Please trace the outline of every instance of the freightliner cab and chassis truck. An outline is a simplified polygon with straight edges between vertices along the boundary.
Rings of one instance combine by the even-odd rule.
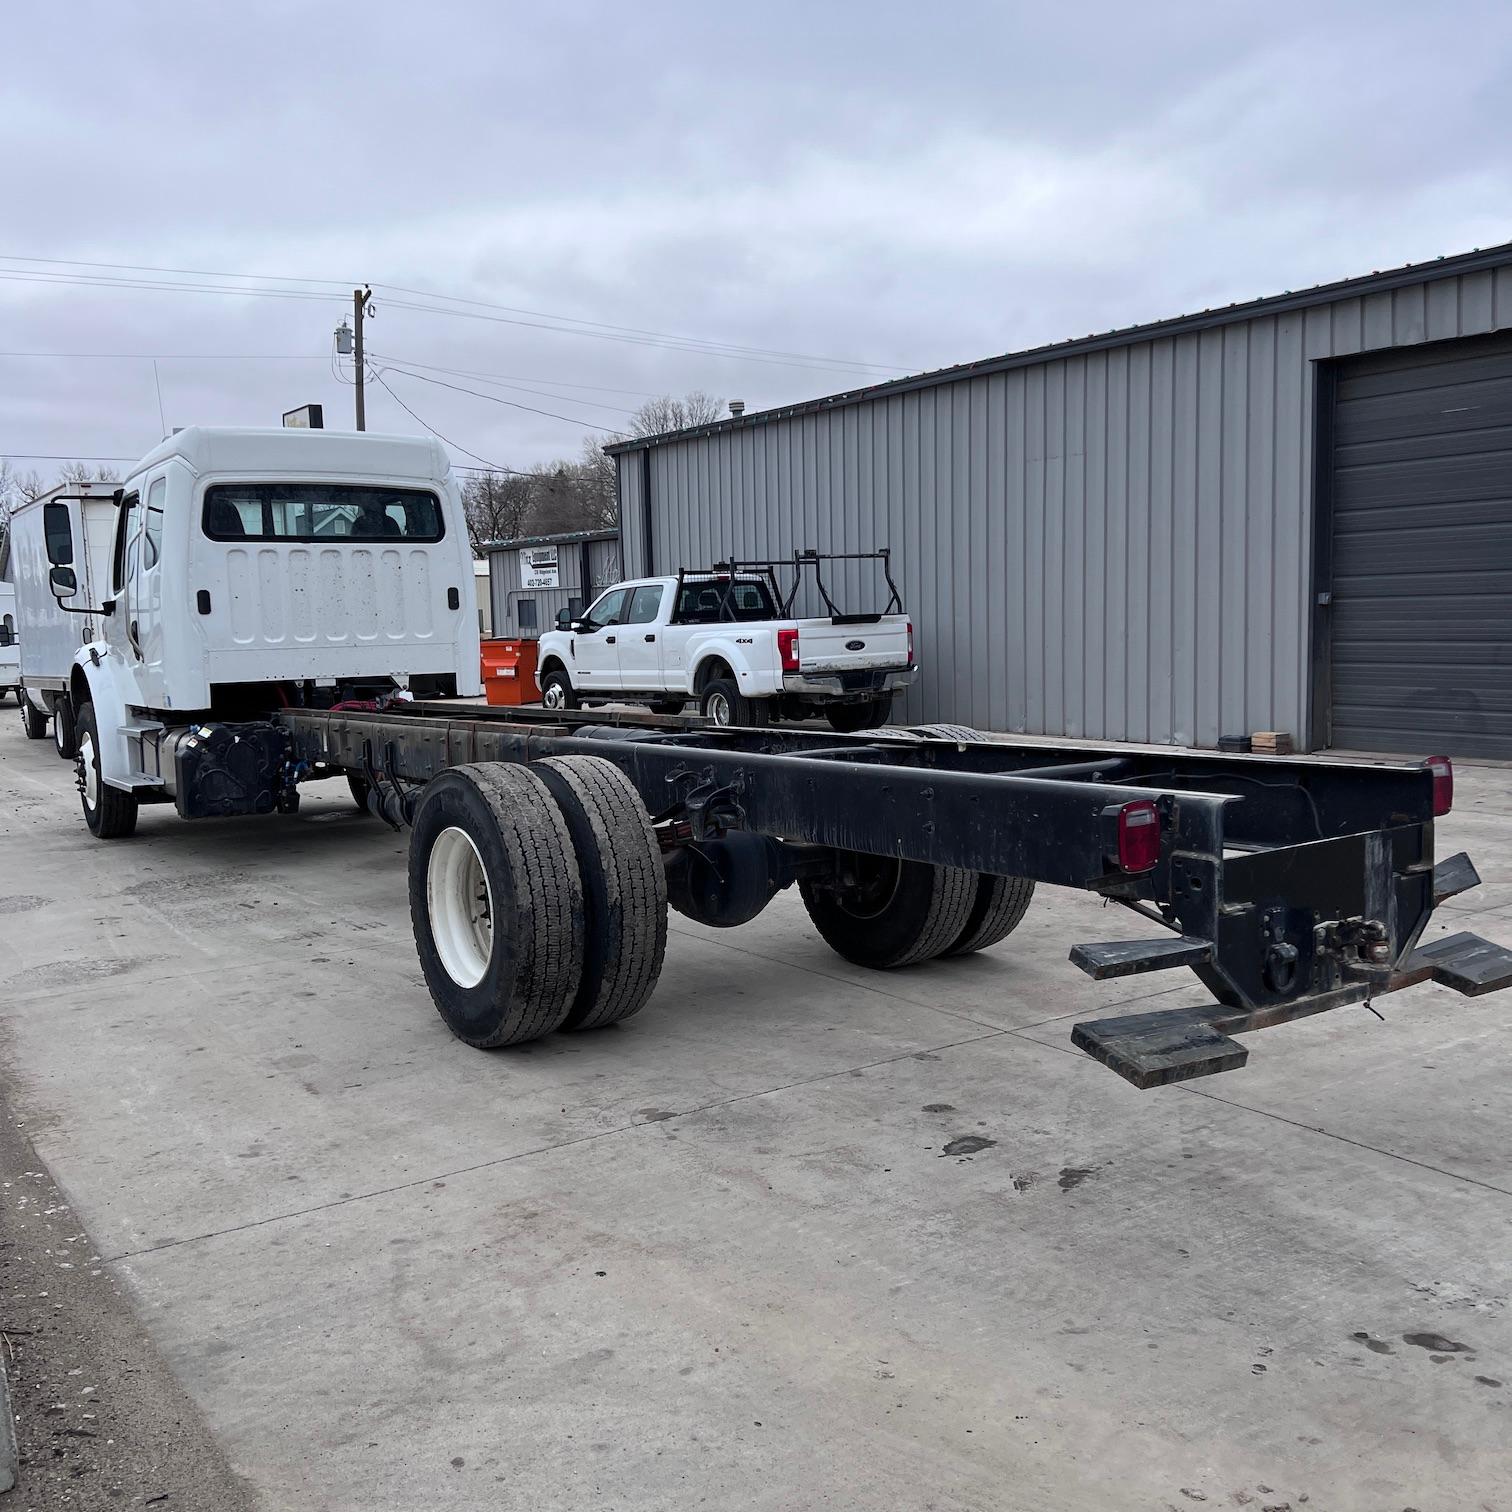
[[[1512,985],[1512,953],[1465,932],[1422,944],[1434,906],[1480,881],[1468,856],[1436,857],[1435,822],[1452,804],[1451,763],[1380,764],[988,740],[954,725],[843,734],[570,709],[496,710],[433,696],[477,691],[478,655],[471,564],[459,502],[440,451],[422,442],[327,433],[186,431],[148,456],[122,489],[110,599],[93,607],[104,633],[77,655],[70,684],[83,818],[102,840],[130,836],[142,804],[171,804],[182,818],[291,812],[308,781],[345,778],[370,813],[409,833],[408,887],[417,950],[433,1004],[459,1039],[487,1048],[629,1020],[650,999],[662,965],[668,906],[714,927],[746,923],[783,888],[796,885],[819,934],[845,959],[869,968],[909,968],[998,944],[1019,924],[1037,883],[1089,890],[1138,918],[1129,936],[1075,946],[1070,961],[1097,979],[1187,967],[1212,994],[1208,1004],[1077,1023],[1072,1041],[1141,1088],[1237,1068],[1248,1052],[1234,1036],[1432,980],[1473,995]],[[67,517],[47,532],[53,586],[66,602],[76,594]]]

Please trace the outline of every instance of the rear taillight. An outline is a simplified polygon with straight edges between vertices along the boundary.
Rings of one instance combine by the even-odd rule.
[[[1149,800],[1137,800],[1122,804],[1117,813],[1117,860],[1120,870],[1129,873],[1142,873],[1155,867],[1160,857],[1160,817],[1155,803]]]
[[[913,667],[914,663],[914,633],[911,621],[907,625],[907,663],[909,667]]]
[[[787,672],[796,672],[800,669],[799,631],[795,628],[777,630],[777,641],[782,671]]]
[[[1437,754],[1426,759],[1423,765],[1432,773],[1433,813],[1435,817],[1443,817],[1451,811],[1453,804],[1454,784],[1452,763],[1449,757]]]

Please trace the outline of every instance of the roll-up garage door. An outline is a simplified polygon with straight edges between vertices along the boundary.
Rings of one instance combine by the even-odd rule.
[[[1333,374],[1332,445],[1331,743],[1336,747],[1411,753],[1512,758],[1512,338],[1498,335],[1342,361]]]

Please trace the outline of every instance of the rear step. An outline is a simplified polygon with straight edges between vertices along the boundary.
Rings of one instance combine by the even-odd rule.
[[[1166,969],[1205,964],[1212,959],[1212,945],[1210,941],[1194,937],[1179,937],[1080,944],[1072,947],[1069,960],[1097,981]]]
[[[1362,999],[1362,992],[1352,992],[1329,1004],[1305,999],[1288,1011],[1287,1005],[1248,1010],[1212,1004],[1136,1014],[1075,1024],[1072,1043],[1141,1089],[1236,1069],[1246,1064],[1248,1050],[1230,1035],[1285,1022],[1292,1018]],[[1391,991],[1430,979],[1470,997],[1512,986],[1512,950],[1463,931],[1416,950],[1383,991]]]
[[[1460,852],[1436,864],[1433,871],[1433,904],[1435,908],[1445,900],[1480,885],[1482,880],[1467,853]]]

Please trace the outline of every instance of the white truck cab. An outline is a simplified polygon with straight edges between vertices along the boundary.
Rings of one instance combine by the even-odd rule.
[[[784,562],[720,563],[711,568],[627,581],[607,589],[576,619],[563,610],[557,629],[540,637],[538,671],[545,706],[570,709],[589,702],[640,702],[661,713],[678,713],[696,699],[700,713],[720,724],[764,725],[777,716],[802,719],[821,712],[837,730],[853,731],[887,723],[893,697],[915,679],[912,631],[887,568],[887,552],[864,553],[865,560],[881,560],[891,596],[883,613],[842,614],[824,587],[819,565],[834,558],[808,551]],[[813,567],[813,584],[828,614],[795,618],[792,611],[806,569]],[[784,595],[775,576],[778,566],[795,569],[793,588]]]
[[[472,560],[459,497],[442,447],[432,440],[310,430],[188,428],[165,440],[134,467],[116,494],[106,582],[91,584],[98,602],[86,601],[79,571],[82,530],[77,500],[59,499],[43,511],[49,587],[64,611],[97,616],[98,636],[76,653],[57,716],[75,724],[88,819],[90,782],[101,804],[113,789],[134,801],[179,798],[172,759],[177,743],[202,723],[254,719],[280,707],[313,707],[392,694],[401,687],[429,695],[471,695],[480,692],[479,639]]]

